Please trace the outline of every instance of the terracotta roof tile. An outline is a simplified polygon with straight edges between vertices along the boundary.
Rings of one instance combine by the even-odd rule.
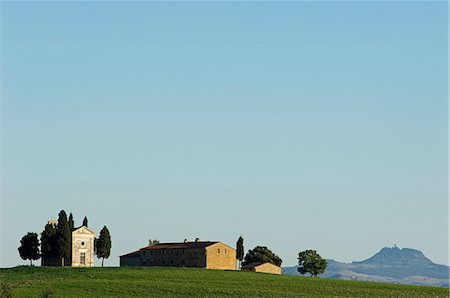
[[[253,262],[242,266],[242,269],[248,269],[256,267],[260,265],[264,264],[264,262]]]
[[[191,242],[183,243],[185,242],[177,243],[160,243],[142,248],[141,250],[148,250],[167,249],[200,249],[205,248],[211,245],[218,243],[216,240],[216,242],[206,241],[199,241],[197,242]]]
[[[121,257],[130,257],[139,256],[140,254],[140,250],[138,250],[133,252],[120,256]]]

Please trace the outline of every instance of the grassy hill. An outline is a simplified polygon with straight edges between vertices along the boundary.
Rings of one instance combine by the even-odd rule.
[[[39,297],[46,290],[51,290],[61,297],[142,297],[146,296],[157,297],[226,297],[322,297],[326,296],[343,297],[448,297],[450,290],[443,288],[413,286],[338,280],[293,276],[281,276],[257,273],[177,268],[80,268],[19,267],[15,268],[0,269],[0,275],[1,281],[10,284],[14,293],[18,297]]]

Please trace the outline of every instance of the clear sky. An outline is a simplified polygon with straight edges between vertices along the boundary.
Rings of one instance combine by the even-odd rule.
[[[386,245],[420,249],[435,262],[448,264],[447,143],[447,4],[443,2],[388,2],[368,3],[346,2],[219,2],[56,3],[2,2],[2,152],[1,267],[28,263],[18,256],[19,239],[28,232],[41,232],[48,219],[55,219],[61,208],[74,214],[77,225],[87,215],[91,228],[98,232],[105,224],[111,232],[113,245],[108,265],[118,265],[118,256],[145,246],[149,238],[175,242],[185,239],[220,240],[234,247],[239,234],[245,238],[245,250],[265,244],[283,259],[283,265],[295,265],[299,251],[312,248],[327,258],[348,262],[367,258]]]

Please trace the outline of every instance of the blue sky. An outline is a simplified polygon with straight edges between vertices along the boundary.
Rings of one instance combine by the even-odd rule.
[[[107,265],[118,265],[118,256],[145,246],[149,237],[171,242],[187,239],[219,240],[233,246],[240,234],[244,237],[246,250],[264,244],[282,257],[284,265],[295,265],[298,251],[314,248],[323,256],[341,261],[364,260],[386,245],[420,249],[435,262],[448,263],[447,144],[447,4],[443,2],[380,2],[376,3],[338,2],[258,2],[191,2],[29,3],[2,3],[2,77],[3,135],[1,267],[27,263],[18,256],[19,239],[28,231],[41,232],[47,220],[56,217],[61,208],[73,213],[79,225],[85,215],[96,232],[106,225],[112,234],[113,250]]]

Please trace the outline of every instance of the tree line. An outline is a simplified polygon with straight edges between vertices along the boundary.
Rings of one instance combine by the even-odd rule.
[[[236,257],[239,269],[248,264],[255,262],[261,262],[263,263],[268,262],[280,267],[282,263],[282,259],[265,246],[257,246],[253,249],[248,251],[244,257],[244,240],[241,235],[236,242]],[[327,265],[327,261],[320,256],[315,250],[306,250],[299,253],[298,260],[298,271],[301,275],[308,273],[313,277],[316,277],[325,272]]]
[[[65,211],[61,210],[58,215],[57,223],[49,222],[46,224],[42,233],[39,241],[37,233],[29,232],[20,240],[20,246],[18,250],[21,258],[30,261],[30,266],[32,266],[32,261],[41,258],[44,260],[49,259],[56,258],[60,260],[62,266],[71,262],[72,242],[72,232],[75,227],[72,213],[71,212],[68,218]],[[99,237],[94,239],[94,252],[99,259],[102,259],[102,268],[105,259],[109,258],[111,249],[111,237],[108,229],[105,225],[100,232]],[[88,221],[87,217],[84,217],[82,226],[88,227]]]

